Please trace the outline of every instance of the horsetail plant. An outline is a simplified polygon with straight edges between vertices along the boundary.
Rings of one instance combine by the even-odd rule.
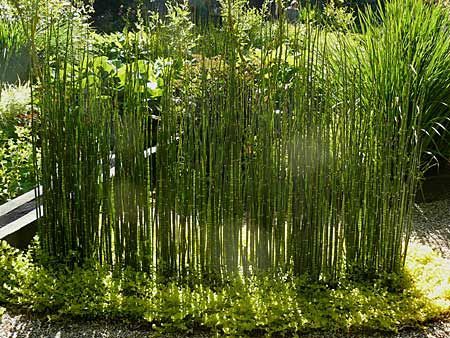
[[[378,22],[375,13],[367,14],[362,37],[332,33],[317,27],[309,20],[302,24],[290,25],[281,17],[275,26],[260,16],[259,46],[241,46],[234,3],[228,0],[223,3],[223,27],[201,27],[195,42],[179,39],[166,43],[167,30],[188,29],[188,36],[195,36],[196,30],[186,19],[186,10],[171,10],[168,23],[153,17],[152,24],[141,24],[136,32],[125,31],[124,62],[120,67],[104,56],[94,55],[87,34],[84,49],[72,49],[69,29],[63,56],[47,47],[42,84],[38,91],[42,125],[42,175],[44,215],[40,230],[43,246],[51,256],[82,263],[92,258],[104,264],[119,268],[130,266],[138,270],[153,270],[167,278],[185,278],[199,273],[204,279],[221,280],[230,274],[266,271],[293,270],[295,274],[334,283],[341,277],[372,277],[380,273],[401,272],[410,232],[413,198],[421,173],[421,155],[426,143],[422,132],[430,123],[441,124],[442,105],[430,97],[436,86],[448,87],[440,75],[446,72],[446,38],[434,36],[446,28],[435,26],[443,14],[422,3],[406,2],[425,23],[419,27],[412,21],[404,20],[396,26],[391,18],[400,8],[399,0],[386,5],[382,24]],[[423,29],[438,42],[417,39]],[[51,27],[47,39],[58,36],[57,27]],[[209,33],[214,34],[214,44],[210,44]],[[430,119],[432,109],[437,115]],[[436,100],[446,100],[441,94]]]

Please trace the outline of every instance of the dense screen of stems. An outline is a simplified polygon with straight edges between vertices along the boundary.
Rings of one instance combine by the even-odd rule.
[[[164,24],[143,25],[133,34],[128,34],[123,52],[127,62],[120,91],[111,88],[108,77],[89,76],[98,71],[90,43],[74,51],[70,29],[65,31],[66,38],[55,42],[60,35],[57,24],[48,30],[42,86],[36,90],[41,121],[43,216],[40,226],[41,245],[51,257],[78,263],[92,259],[111,266],[157,271],[166,277],[182,277],[197,271],[208,278],[221,278],[229,273],[286,270],[318,280],[334,281],[343,276],[371,276],[383,272],[399,272],[403,267],[410,230],[412,205],[421,171],[421,153],[426,140],[422,131],[429,126],[431,109],[444,109],[429,98],[448,62],[443,56],[450,50],[448,36],[439,25],[443,14],[419,1],[395,1],[386,7],[380,25],[380,13],[368,13],[362,24],[364,33],[358,36],[330,33],[308,21],[298,25],[287,24],[282,18],[276,23],[260,20],[260,46],[246,50],[240,42],[240,33],[231,9],[224,16],[221,27],[209,26],[201,28],[203,36],[210,35],[215,39],[199,38],[190,55],[182,48],[174,48],[164,37]],[[158,61],[163,91],[157,101],[148,99],[152,85],[139,87],[143,76],[154,69]]]

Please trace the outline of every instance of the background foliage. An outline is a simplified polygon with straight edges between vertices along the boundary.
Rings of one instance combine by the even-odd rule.
[[[33,165],[33,147],[31,131],[30,89],[28,85],[23,85],[19,86],[4,86],[0,98],[0,203],[4,202],[15,197],[19,194],[31,190],[35,184],[35,179]]]

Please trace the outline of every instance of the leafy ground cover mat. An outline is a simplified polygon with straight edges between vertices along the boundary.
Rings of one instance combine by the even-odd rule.
[[[404,276],[386,275],[370,282],[344,281],[335,286],[308,283],[305,279],[295,278],[288,274],[246,277],[236,276],[219,284],[196,281],[192,278],[189,282],[162,281],[150,274],[134,272],[130,269],[120,273],[112,273],[108,269],[97,267],[50,269],[39,264],[36,258],[36,250],[32,248],[26,253],[15,250],[3,242],[0,251],[0,303],[6,307],[16,307],[55,317],[118,319],[146,322],[160,332],[185,332],[195,328],[209,330],[214,333],[240,335],[252,334],[299,333],[315,331],[338,332],[354,332],[372,330],[392,331],[411,326],[417,326],[426,321],[444,317],[450,313],[450,264],[427,247],[416,244],[411,247],[408,257]]]

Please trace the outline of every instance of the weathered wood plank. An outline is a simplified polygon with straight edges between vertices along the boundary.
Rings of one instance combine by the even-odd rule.
[[[18,231],[32,223],[36,221],[37,219],[37,211],[38,210],[34,209],[21,217],[8,224],[8,225],[1,228],[0,229],[0,240],[5,238],[13,233]],[[42,206],[40,206],[40,211],[42,214]]]
[[[9,213],[15,209],[18,208],[24,204],[29,202],[35,199],[36,195],[36,193],[39,197],[42,193],[42,187],[40,186],[39,185],[38,189],[34,189],[22,195],[21,195],[16,198],[1,205],[0,206],[0,217]]]

